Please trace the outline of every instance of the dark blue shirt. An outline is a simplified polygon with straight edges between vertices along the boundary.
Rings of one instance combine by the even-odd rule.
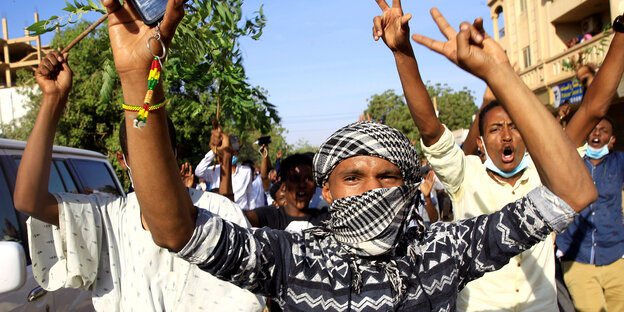
[[[556,240],[557,246],[564,254],[564,259],[588,264],[605,265],[612,263],[624,255],[624,229],[622,209],[622,192],[624,180],[624,153],[618,152],[613,152],[605,156],[602,161],[595,166],[591,162],[585,155],[584,161],[591,174],[599,194],[598,199],[580,213],[564,233],[558,235]]]

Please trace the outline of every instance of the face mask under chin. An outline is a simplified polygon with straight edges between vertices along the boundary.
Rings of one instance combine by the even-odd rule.
[[[484,166],[491,171],[499,175],[504,178],[509,178],[513,176],[527,168],[529,163],[528,152],[525,152],[521,161],[513,170],[509,171],[504,171],[497,167],[487,153],[487,149],[485,145],[483,137],[480,137],[486,157],[486,161],[484,162]]]
[[[597,149],[587,145],[587,150],[586,148],[585,154],[588,158],[595,159],[600,159],[607,155],[609,153],[609,149],[608,147],[612,140],[613,136],[611,136],[608,142],[600,148]]]

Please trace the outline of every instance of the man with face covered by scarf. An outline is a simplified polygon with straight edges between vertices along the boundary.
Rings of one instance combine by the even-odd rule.
[[[412,310],[454,311],[457,292],[470,281],[502,266],[513,256],[546,238],[551,231],[562,231],[573,219],[575,212],[596,198],[590,176],[581,170],[583,164],[570,143],[558,142],[555,146],[563,149],[559,158],[570,170],[558,179],[552,179],[552,174],[559,174],[559,168],[546,168],[540,171],[547,179],[546,187],[540,187],[495,213],[453,223],[435,223],[427,232],[420,227],[404,231],[411,216],[418,183],[418,159],[409,139],[395,129],[370,122],[359,122],[346,126],[330,136],[317,153],[314,162],[315,178],[330,206],[331,219],[326,226],[305,231],[299,234],[267,229],[245,229],[232,224],[205,210],[194,207],[185,194],[170,149],[166,149],[166,110],[152,111],[145,129],[128,131],[129,153],[150,155],[150,162],[138,163],[133,169],[137,196],[154,241],[215,276],[277,300],[285,311],[365,311]],[[141,69],[151,62],[150,53],[142,50],[146,38],[154,33],[147,25],[133,30],[137,17],[127,3],[122,6],[104,1],[109,11],[109,30],[116,66],[120,74],[125,101],[129,105],[141,105],[146,77]],[[458,40],[463,64],[473,72],[488,79],[506,80],[513,84],[508,89],[521,88],[521,82],[513,77],[513,71],[494,71],[486,75],[477,70],[482,64],[481,47],[469,43],[470,29],[463,27]],[[168,45],[183,14],[182,1],[171,0],[160,28],[162,40]],[[585,188],[587,194],[570,200],[562,189],[568,179]],[[162,86],[158,84],[153,101],[160,101],[163,96]],[[126,120],[133,120],[135,113],[126,112]],[[159,173],[160,179],[152,179],[154,171]]]
[[[536,187],[548,183],[538,167],[548,167],[563,171],[568,170],[558,158],[562,150],[571,158],[570,151],[555,146],[570,139],[575,143],[587,137],[597,115],[608,106],[622,75],[624,55],[621,51],[621,38],[615,38],[605,61],[609,64],[591,86],[581,107],[566,129],[569,139],[558,129],[552,128],[551,115],[528,88],[522,84],[513,90],[503,90],[510,87],[510,80],[488,79],[492,72],[498,70],[512,70],[504,51],[490,38],[483,34],[474,35],[471,39],[482,48],[483,66],[471,67],[471,71],[486,81],[493,92],[491,97],[499,101],[485,101],[471,132],[481,134],[475,141],[486,158],[483,164],[480,157],[465,154],[456,143],[452,134],[437,118],[425,86],[422,81],[409,39],[408,14],[403,14],[399,1],[394,1],[391,8],[383,0],[378,0],[384,14],[375,18],[375,39],[381,39],[394,54],[406,101],[415,124],[421,134],[421,146],[424,154],[452,200],[455,219],[460,220],[491,213],[524,196]],[[555,281],[555,259],[552,241],[544,241],[511,259],[506,266],[495,272],[488,273],[482,278],[469,284],[458,296],[457,311],[499,311],[536,312],[557,310],[557,291]],[[439,41],[417,34],[412,35],[413,40],[463,67],[467,66],[459,56],[459,35],[437,9],[431,9],[431,15],[446,40]],[[573,180],[568,182],[567,200],[562,193],[557,193],[568,202],[585,190],[576,186]],[[474,28],[482,28],[482,19],[476,19]],[[469,52],[477,56],[477,49]],[[514,74],[510,79],[519,80]]]
[[[204,210],[199,210],[193,236],[177,255],[214,275],[257,293],[272,297],[287,311],[375,311],[391,309],[438,310],[453,311],[457,291],[470,281],[505,264],[511,256],[546,238],[551,231],[564,229],[574,216],[573,210],[546,188],[535,189],[528,196],[508,205],[495,214],[453,223],[435,223],[428,232],[421,226],[413,227],[405,234],[405,229],[412,217],[421,220],[413,211],[419,180],[417,154],[409,139],[394,128],[370,122],[358,122],[340,129],[322,144],[314,159],[315,181],[323,187],[323,195],[330,204],[330,220],[326,225],[296,234],[266,229],[248,230],[233,225]]]

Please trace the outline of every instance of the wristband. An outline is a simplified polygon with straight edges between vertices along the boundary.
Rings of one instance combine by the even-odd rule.
[[[154,111],[159,109],[165,106],[166,105],[166,101],[163,99],[160,103],[150,106],[147,107],[147,110],[150,111]],[[124,110],[131,111],[138,111],[142,109],[146,105],[142,106],[133,106],[125,104],[122,105],[122,106]]]

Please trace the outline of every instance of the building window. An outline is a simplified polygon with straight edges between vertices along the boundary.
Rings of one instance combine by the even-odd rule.
[[[526,12],[527,8],[527,1],[525,0],[519,0],[519,2],[520,12],[522,13]]]
[[[498,26],[499,38],[503,38],[505,35],[505,27],[504,15],[502,6],[498,6],[495,11],[497,15],[497,22]]]
[[[524,63],[524,68],[527,68],[531,66],[532,65],[531,58],[531,53],[530,46],[527,46],[522,50]]]

